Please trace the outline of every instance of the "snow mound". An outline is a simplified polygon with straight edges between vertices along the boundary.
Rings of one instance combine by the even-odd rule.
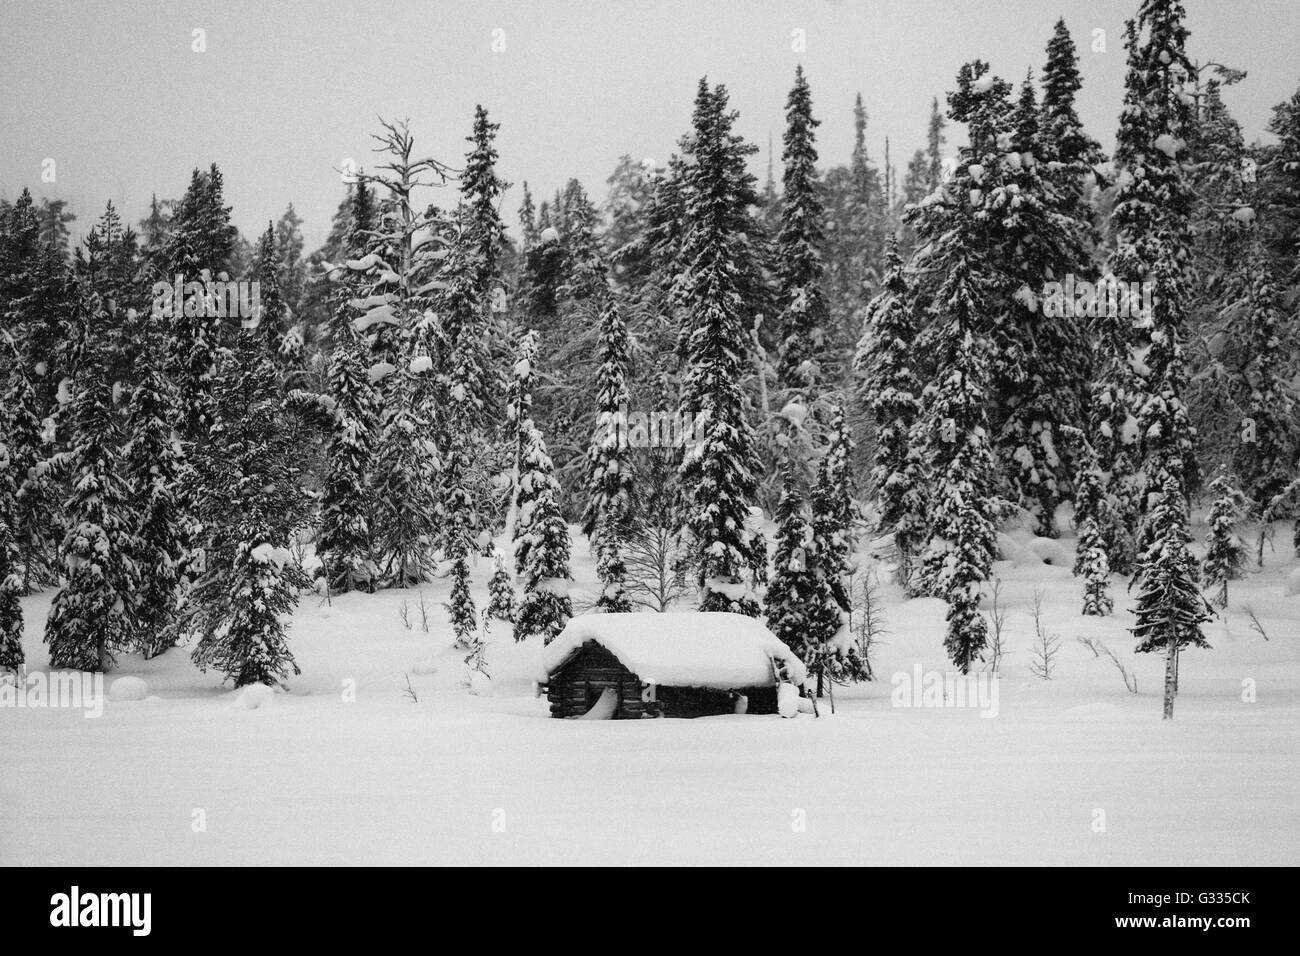
[[[411,673],[420,676],[424,676],[436,674],[439,670],[439,665],[437,661],[428,658],[415,661],[411,667]]]
[[[797,688],[793,684],[783,683],[778,686],[778,712],[782,718],[792,718],[798,715],[800,708],[800,696]]]
[[[1023,546],[1011,536],[1003,532],[997,534],[998,555],[1001,560],[1010,562],[1015,565],[1023,565],[1035,562],[1038,558],[1029,549]]]
[[[138,677],[124,676],[113,681],[108,692],[108,699],[112,701],[137,701],[146,699],[149,695],[149,688],[146,681]]]
[[[626,667],[646,682],[667,686],[685,686],[724,689],[772,685],[777,679],[774,661],[782,665],[789,679],[801,684],[807,678],[803,663],[757,619],[729,612],[688,612],[676,613],[636,612],[632,613],[583,615],[571,619],[559,636],[542,651],[542,666],[547,679],[580,651],[584,643],[595,642],[609,650]]]
[[[1286,580],[1283,593],[1287,596],[1294,596],[1300,593],[1300,566],[1290,572]]]
[[[1059,540],[1041,537],[1034,537],[1028,542],[1026,550],[1044,564],[1060,567],[1071,567],[1074,560],[1073,552]]]
[[[266,708],[272,705],[275,699],[275,690],[271,686],[259,683],[249,685],[242,689],[234,700],[233,705],[236,709],[253,710]]]

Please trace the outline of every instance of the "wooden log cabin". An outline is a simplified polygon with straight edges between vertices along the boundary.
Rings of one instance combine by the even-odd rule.
[[[729,613],[641,613],[585,615],[572,619],[561,634],[544,651],[544,678],[539,687],[547,696],[553,718],[636,719],[647,717],[696,717],[739,713],[777,714],[778,687],[783,681],[801,685],[805,677],[802,663],[756,619]]]

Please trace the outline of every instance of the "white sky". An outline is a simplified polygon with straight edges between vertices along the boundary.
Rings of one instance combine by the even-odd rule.
[[[899,171],[923,140],[930,98],[948,89],[961,62],[979,56],[1016,83],[1030,66],[1039,71],[1054,21],[1064,15],[1079,45],[1085,84],[1079,107],[1091,133],[1110,146],[1123,93],[1122,21],[1136,13],[1138,0],[528,0],[338,2],[285,0],[203,2],[0,0],[0,195],[13,200],[23,188],[71,202],[82,232],[111,198],[132,222],[144,214],[151,193],[179,198],[194,167],[219,162],[238,226],[251,238],[292,201],[303,218],[308,249],[322,241],[342,189],[334,169],[347,156],[365,163],[375,115],[410,115],[418,149],[459,166],[476,101],[500,123],[501,173],[513,183],[503,210],[513,227],[523,179],[542,197],[575,175],[599,198],[620,153],[663,161],[689,123],[695,85],[702,74],[729,85],[742,132],[761,146],[754,168],[762,176],[769,133],[779,154],[784,102],[796,63],[803,62],[812,87],[823,166],[848,158],[853,96],[861,90],[870,116],[869,148],[878,162],[888,135]],[[1272,106],[1291,95],[1300,81],[1300,3],[1295,0],[1187,0],[1193,58],[1223,62],[1251,73],[1226,99],[1251,139],[1262,135]],[[56,159],[57,182],[41,183],[42,160]],[[207,52],[191,52],[192,30],[206,30]],[[1089,50],[1095,28],[1106,30],[1106,53]],[[806,30],[806,53],[791,51],[793,29]],[[505,51],[492,52],[495,29],[505,30]]]

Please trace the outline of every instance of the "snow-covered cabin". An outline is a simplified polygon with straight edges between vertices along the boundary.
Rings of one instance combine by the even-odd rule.
[[[801,661],[758,620],[732,612],[590,614],[573,618],[543,653],[544,688],[553,717],[631,718],[652,717],[691,717],[736,713],[777,714],[778,685],[783,682],[801,685],[807,677]]]

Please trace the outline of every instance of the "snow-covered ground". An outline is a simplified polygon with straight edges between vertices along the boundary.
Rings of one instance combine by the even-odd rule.
[[[302,674],[274,694],[234,692],[193,668],[183,648],[152,661],[126,656],[106,683],[128,675],[148,682],[145,700],[110,700],[98,720],[73,709],[0,708],[0,864],[520,863],[1203,864],[1297,864],[1300,848],[1300,597],[1283,593],[1297,561],[1275,552],[1264,569],[1233,585],[1230,612],[1208,627],[1213,650],[1185,652],[1175,721],[1159,719],[1163,659],[1133,655],[1124,583],[1116,578],[1117,614],[1108,620],[1079,616],[1080,583],[1068,572],[1072,538],[1055,545],[1015,535],[1014,561],[1000,563],[1008,642],[995,719],[969,709],[892,707],[893,674],[948,670],[942,646],[944,606],[933,599],[905,602],[886,585],[888,632],[875,657],[877,681],[840,692],[834,717],[727,716],[694,720],[558,721],[531,692],[542,649],[534,642],[516,646],[500,625],[488,657],[494,680],[490,697],[467,694],[443,608],[445,582],[423,590],[432,629],[422,630],[418,591],[338,596],[329,604],[304,593],[290,636]],[[1052,681],[1033,677],[1031,598],[1042,587],[1046,621],[1062,640]],[[47,667],[40,633],[51,595],[25,600],[29,665]],[[1139,694],[1129,694],[1115,666],[1075,640],[1082,635],[1102,639],[1136,675]],[[592,566],[579,539],[578,584],[591,586]],[[490,564],[482,564],[476,598],[483,607]],[[1253,608],[1270,640],[1251,630],[1245,608]]]

